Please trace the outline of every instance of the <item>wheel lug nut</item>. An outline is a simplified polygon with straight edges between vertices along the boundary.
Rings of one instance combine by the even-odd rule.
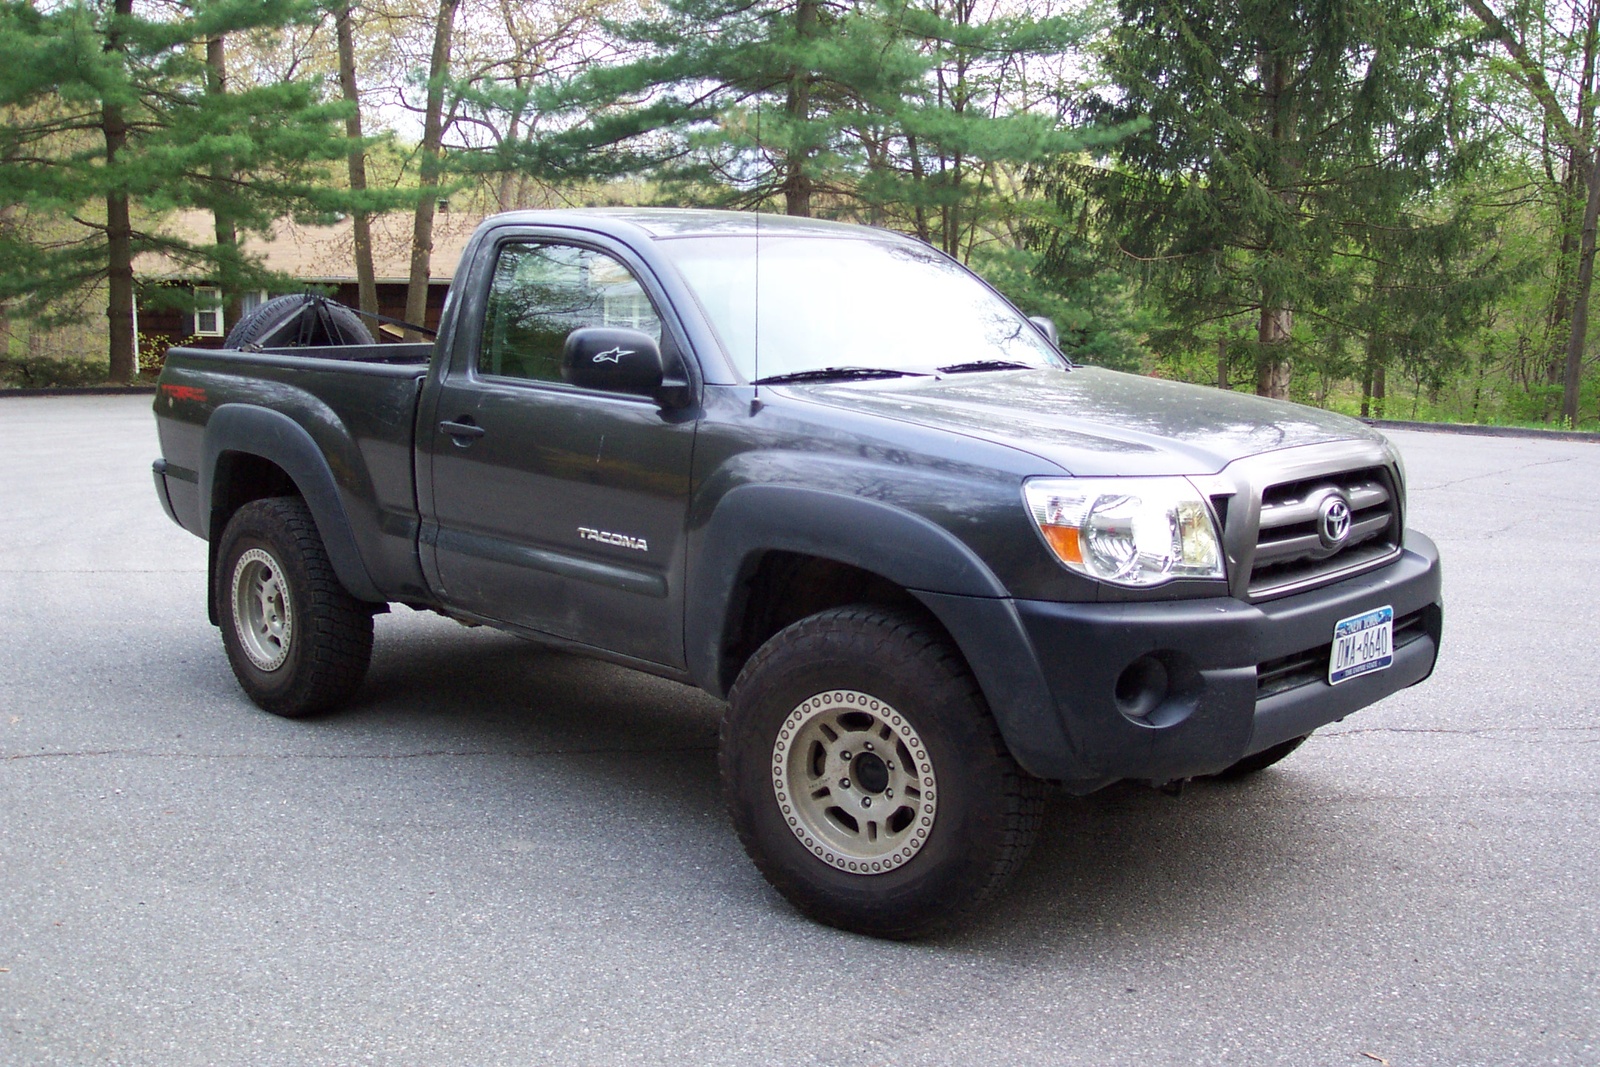
[[[840,782],[840,786],[845,789],[849,789],[851,784],[849,778],[843,778]]]
[[[869,751],[873,751],[873,744],[870,742],[865,742],[864,745],[865,750]]]
[[[849,762],[852,758],[852,753],[848,751],[841,752],[841,760],[845,762]]]
[[[861,802],[863,808],[867,808],[871,806],[872,801],[870,797],[864,797]]]
[[[894,794],[894,790],[891,788],[885,790],[885,795],[889,798],[893,798]]]
[[[891,772],[895,770],[895,765],[891,760],[886,763],[887,770],[891,771]]]

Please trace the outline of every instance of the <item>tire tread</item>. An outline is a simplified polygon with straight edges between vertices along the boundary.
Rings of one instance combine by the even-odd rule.
[[[906,612],[867,605],[830,609],[802,620],[762,646],[745,665],[729,696],[730,713],[723,717],[719,741],[719,767],[730,807],[735,806],[734,725],[731,709],[738,706],[746,688],[797,640],[855,638],[864,631],[874,633],[870,654],[880,663],[890,664],[903,659],[907,667],[918,670],[934,667],[952,683],[979,713],[976,723],[986,748],[998,765],[1001,822],[988,845],[991,852],[985,878],[969,895],[933,916],[908,912],[901,922],[875,922],[860,931],[897,940],[921,937],[970,921],[1002,891],[1026,860],[1042,825],[1046,785],[1021,769],[1009,751],[978,684],[958,649],[924,622]],[[829,922],[825,909],[807,905],[811,890],[765,852],[750,819],[734,818],[740,842],[767,880],[808,913]]]
[[[373,644],[372,608],[351,596],[337,578],[306,501],[298,497],[273,497],[250,502],[236,513],[224,535],[224,550],[239,537],[252,535],[295,552],[296,560],[279,560],[287,570],[298,566],[304,570],[305,604],[293,603],[294,642],[303,643],[290,685],[281,689],[260,686],[243,654],[225,640],[233,670],[249,696],[265,710],[287,717],[300,717],[330,710],[348,701],[361,686],[369,665]],[[232,627],[231,574],[225,566],[217,575],[224,627]],[[292,596],[301,600],[302,590],[292,590]]]

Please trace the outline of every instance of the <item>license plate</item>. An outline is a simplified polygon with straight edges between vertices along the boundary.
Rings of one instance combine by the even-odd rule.
[[[1355,677],[1388,668],[1393,662],[1393,610],[1391,605],[1338,621],[1334,628],[1328,679],[1330,684],[1335,685]]]

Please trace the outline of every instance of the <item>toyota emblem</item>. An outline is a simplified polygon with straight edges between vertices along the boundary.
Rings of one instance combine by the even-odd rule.
[[[1340,495],[1331,494],[1323,500],[1318,509],[1317,532],[1322,545],[1329,549],[1336,549],[1342,546],[1349,537],[1352,515],[1348,502]]]

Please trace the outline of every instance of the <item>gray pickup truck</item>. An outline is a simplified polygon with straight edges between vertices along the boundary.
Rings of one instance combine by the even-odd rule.
[[[908,237],[838,224],[715,212],[620,210],[515,213],[486,220],[467,247],[433,345],[287,345],[273,321],[240,322],[247,345],[170,351],[155,401],[163,458],[155,463],[156,492],[173,520],[210,543],[209,612],[244,691],[265,710],[292,717],[330,709],[357,694],[371,653],[374,614],[400,602],[692,684],[727,701],[719,748],[726,798],[741,841],[764,875],[802,911],[825,923],[882,937],[915,937],[971,914],[1000,890],[1035,838],[1048,785],[1082,795],[1122,779],[1162,784],[1256,771],[1284,757],[1311,733],[1431,674],[1442,629],[1440,567],[1433,543],[1406,528],[1404,466],[1383,436],[1345,417],[1285,403],[1073,365],[1057,351],[1048,321],[1029,320],[963,267]]]

